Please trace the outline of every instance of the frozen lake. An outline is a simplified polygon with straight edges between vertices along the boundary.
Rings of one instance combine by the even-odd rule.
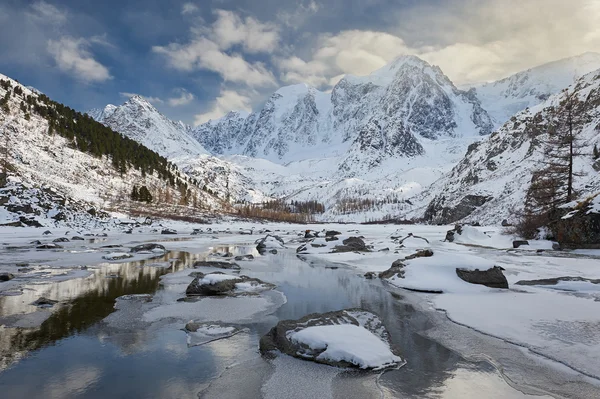
[[[522,347],[452,322],[441,312],[432,307],[431,297],[403,290],[377,279],[365,280],[362,269],[353,267],[353,260],[342,258],[337,261],[317,256],[297,256],[295,243],[275,254],[258,255],[252,243],[258,237],[220,234],[217,238],[180,236],[186,239],[165,241],[165,236],[113,237],[98,242],[89,240],[65,244],[66,251],[40,252],[17,246],[16,241],[27,243],[28,237],[13,237],[3,250],[4,260],[35,264],[32,270],[10,282],[13,287],[3,291],[0,299],[0,348],[1,362],[0,389],[3,398],[41,397],[74,398],[138,397],[151,398],[361,398],[374,397],[514,398],[549,394],[578,397],[600,392],[596,379],[577,373],[546,358],[537,358]],[[262,359],[258,351],[258,340],[279,320],[300,318],[304,315],[357,307],[376,313],[381,317],[406,364],[401,368],[378,372],[343,370],[281,355],[273,360]],[[177,301],[185,296],[185,288],[193,278],[188,276],[196,260],[217,257],[228,253],[233,256],[252,254],[256,259],[238,262],[242,274],[276,285],[275,291],[233,298],[204,298],[193,302]],[[228,323],[242,330],[233,336],[194,346],[183,328],[190,319]],[[157,257],[106,263],[95,262],[92,254],[123,251],[140,242],[162,242],[169,251]],[[50,308],[39,308],[30,304],[42,296],[60,302]],[[503,255],[490,248],[476,250],[488,258]],[[389,267],[387,258],[372,258],[386,263],[381,269]],[[117,298],[136,294],[149,294],[144,296]],[[288,234],[285,239],[291,241],[296,235]],[[112,244],[124,247],[100,248]],[[88,265],[87,271],[76,265]]]

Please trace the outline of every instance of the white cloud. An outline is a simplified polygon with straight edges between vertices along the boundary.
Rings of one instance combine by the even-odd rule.
[[[280,11],[277,15],[277,19],[282,23],[288,27],[294,29],[298,29],[302,26],[306,24],[307,20],[321,9],[321,5],[313,0],[305,1],[299,3],[296,8],[292,11]]]
[[[147,100],[149,102],[156,105],[159,104],[163,104],[164,102],[163,100],[157,97],[154,97],[144,96],[137,93],[124,92],[120,92],[119,95],[126,98],[130,98],[136,96],[140,96]]]
[[[54,59],[57,66],[61,71],[71,73],[78,79],[87,83],[96,82],[102,82],[113,78],[106,67],[94,59],[92,55],[89,51],[89,43],[86,39],[80,38],[78,39],[66,36],[62,36],[59,40],[49,40],[47,44],[48,51]]]
[[[182,5],[182,7],[181,14],[185,15],[186,14],[190,14],[195,13],[199,11],[199,7],[195,4],[190,2],[187,2]]]
[[[175,107],[189,104],[190,103],[196,98],[193,94],[182,88],[180,88],[175,90],[179,95],[180,96],[170,98],[166,101],[171,107]]]
[[[222,51],[217,43],[203,37],[199,37],[186,44],[182,44],[172,43],[166,46],[154,46],[153,51],[166,57],[169,65],[176,69],[189,72],[202,69],[212,71],[220,74],[225,81],[245,84],[252,87],[271,86],[276,84],[273,75],[260,63],[249,63],[240,54],[228,54]]]
[[[156,46],[152,48],[153,52],[163,55],[166,59],[169,66],[182,71],[191,72],[197,70],[207,70],[220,74],[225,82],[241,83],[251,87],[259,87],[276,86],[276,81],[272,73],[261,63],[247,61],[242,53],[233,51],[236,45],[246,53],[257,53],[274,51],[279,41],[278,27],[268,23],[262,23],[251,17],[243,18],[231,11],[217,10],[215,13],[217,17],[214,23],[209,28],[202,25],[192,26],[190,30],[192,38],[186,43],[171,43],[165,46]]]
[[[206,122],[220,118],[228,112],[233,110],[240,111],[251,111],[251,105],[250,107],[251,100],[250,98],[235,91],[229,90],[222,90],[219,96],[215,101],[210,111],[205,113],[196,115],[194,122],[196,126]]]
[[[67,20],[67,12],[59,10],[57,7],[44,1],[37,1],[31,5],[30,9],[27,14],[32,19],[39,23],[43,23],[57,25],[63,25]]]
[[[393,35],[383,32],[351,30],[341,32],[334,36],[323,36],[317,41],[322,44],[313,52],[311,60],[307,62],[295,56],[285,59],[278,60],[277,64],[281,72],[281,79],[287,83],[305,82],[318,87],[329,86],[331,82],[339,80],[343,74],[365,75],[387,64],[399,55],[413,52],[402,39]]]
[[[468,84],[500,79],[517,72],[555,60],[573,56],[589,51],[600,51],[600,3],[596,0],[531,0],[524,2],[508,2],[501,0],[474,2],[470,0],[449,0],[444,7],[433,7],[422,2],[416,7],[403,10],[404,19],[399,18],[398,34],[364,30],[350,30],[318,38],[318,45],[305,60],[294,57],[277,60],[281,80],[287,83],[305,82],[321,87],[329,87],[342,74],[365,75],[381,67],[399,55],[414,54],[439,67],[457,84]],[[411,46],[401,36],[412,37]]]
[[[268,23],[262,23],[251,17],[247,17],[243,19],[237,14],[233,12],[224,10],[216,10],[217,19],[212,27],[212,31],[210,35],[216,43],[218,43],[221,49],[226,50],[235,45],[241,45],[245,51],[249,53],[270,52],[276,49],[279,41],[278,26]]]
[[[109,41],[105,32],[104,34],[100,35],[95,35],[89,38],[89,42],[91,43],[110,48],[116,48],[116,46]]]

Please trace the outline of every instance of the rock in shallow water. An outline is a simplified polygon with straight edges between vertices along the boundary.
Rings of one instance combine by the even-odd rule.
[[[358,237],[350,237],[342,241],[342,245],[338,245],[333,248],[333,253],[352,252],[370,252],[370,249],[366,245],[362,238]]]
[[[160,244],[150,243],[146,244],[141,244],[134,247],[130,249],[130,252],[136,253],[141,252],[166,252],[166,250],[164,246]]]
[[[48,308],[54,306],[54,304],[58,303],[58,301],[52,300],[44,297],[40,297],[40,298],[32,303],[32,305],[33,305],[44,308]]]
[[[233,262],[219,261],[213,261],[210,260],[206,261],[198,261],[194,262],[193,266],[194,268],[203,267],[210,267],[222,269],[240,270],[241,268],[239,265]]]
[[[220,296],[241,294],[248,293],[256,293],[274,288],[275,285],[267,283],[255,278],[251,278],[247,276],[233,276],[218,272],[207,274],[196,272],[194,280],[187,286],[186,293],[187,296]]]
[[[396,366],[403,362],[401,358],[395,354],[391,346],[390,336],[378,316],[362,309],[350,309],[320,314],[310,314],[298,320],[285,320],[281,321],[260,339],[260,353],[266,356],[272,356],[277,351],[300,359],[313,361],[337,367],[358,367],[364,369],[379,369]]]
[[[231,324],[225,324],[210,322],[199,322],[191,321],[186,324],[184,330],[188,336],[187,341],[189,346],[195,346],[202,345],[209,342],[230,337],[242,331],[242,329]]]

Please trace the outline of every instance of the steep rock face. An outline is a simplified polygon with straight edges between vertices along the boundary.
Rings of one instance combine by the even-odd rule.
[[[474,86],[475,93],[484,107],[492,117],[496,126],[501,126],[515,114],[529,107],[535,106],[545,101],[552,95],[573,84],[578,79],[587,74],[600,68],[600,53],[586,53],[581,55],[556,61],[523,71],[495,82]]]
[[[441,70],[413,56],[402,56],[387,66],[366,77],[345,76],[334,88],[330,95],[303,84],[282,88],[270,97],[262,109],[244,118],[238,113],[231,113],[217,121],[211,121],[193,130],[191,134],[214,154],[240,154],[267,159],[276,162],[288,162],[320,157],[342,156],[340,171],[356,163],[369,168],[376,167],[383,160],[392,157],[413,157],[426,153],[420,141],[446,138],[485,135],[491,132],[492,122],[475,96],[457,89]]]
[[[547,138],[548,126],[554,115],[551,111],[564,100],[565,93],[558,93],[542,104],[519,113],[496,132],[486,139],[470,146],[466,155],[451,171],[436,182],[417,200],[427,200],[428,206],[421,214],[427,222],[440,223],[451,223],[461,220],[498,224],[513,213],[523,210],[527,190],[531,183],[534,172],[544,167],[543,141]],[[595,161],[591,155],[594,145],[600,145],[600,70],[585,76],[568,89],[582,101],[588,100],[588,120],[584,125],[580,135],[581,142],[587,145],[589,154],[575,158],[574,170],[584,175],[575,179],[575,189],[583,195],[600,192],[600,176],[594,168]]]

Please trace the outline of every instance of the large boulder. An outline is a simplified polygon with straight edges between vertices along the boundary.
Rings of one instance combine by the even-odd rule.
[[[502,272],[503,270],[501,267],[495,266],[487,270],[478,270],[480,269],[471,270],[456,268],[456,275],[464,281],[469,283],[482,285],[493,288],[499,288],[508,289],[509,287],[507,279]]]
[[[266,334],[261,338],[259,346],[261,354],[270,357],[279,352],[304,360],[308,360],[337,367],[356,367],[364,369],[380,369],[396,366],[403,360],[395,354],[391,344],[390,336],[382,322],[376,314],[360,309],[349,309],[319,314],[309,314],[297,320],[282,320]]]
[[[12,280],[14,277],[14,275],[10,273],[0,273],[0,282],[4,282]]]
[[[174,229],[166,228],[161,231],[162,236],[163,235],[176,235],[177,233],[178,232]]]
[[[342,245],[338,245],[334,247],[332,252],[336,253],[349,252],[370,252],[370,249],[366,245],[362,238],[358,237],[350,237],[342,241]]]

